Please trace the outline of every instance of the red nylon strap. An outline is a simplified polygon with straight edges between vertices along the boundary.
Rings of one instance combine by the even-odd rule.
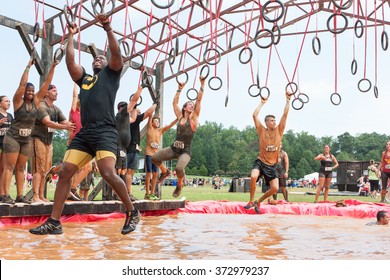
[[[286,77],[288,82],[290,83],[290,81],[286,70],[280,56],[278,51],[277,46],[275,46],[275,50],[276,52],[281,65]]]
[[[203,44],[201,44],[200,50],[199,52],[198,61],[195,74],[194,81],[192,86],[193,88],[195,87],[196,79],[198,73],[198,69],[201,61],[201,57],[203,52],[202,53],[203,48]]]
[[[43,30],[43,34],[44,38],[47,38],[46,34],[46,30],[45,19],[44,10],[45,0],[43,0],[42,5],[42,20]]]
[[[261,12],[262,10],[262,6],[260,0],[258,0],[260,14],[259,19],[260,20],[262,29],[264,29],[264,20],[263,16]]]
[[[377,56],[378,51],[377,42],[377,19],[376,6],[377,2],[378,1],[374,0],[374,6],[375,10],[374,13],[375,21],[374,19],[375,25],[375,86],[377,83],[377,73],[378,69]]]
[[[267,69],[266,80],[265,85],[267,88],[268,84],[268,81],[270,69],[270,65],[272,53],[273,45],[271,45],[269,55]]]
[[[338,75],[337,58],[337,35],[335,32],[334,37],[334,42],[335,54],[334,58],[335,66],[335,93],[337,93],[337,84],[338,80],[337,79]],[[334,18],[334,27],[336,30],[337,25],[336,20],[336,15]],[[334,6],[334,13],[336,12],[336,8]]]
[[[365,38],[364,55],[364,79],[366,79],[366,75],[367,59],[367,44],[368,34],[367,30],[368,26],[368,12],[367,3],[368,1],[366,0],[365,5],[365,15],[366,13],[365,20]]]
[[[385,21],[384,14],[384,5],[382,5],[382,17],[383,23]],[[385,31],[385,26],[387,25],[383,24],[383,31]]]
[[[78,35],[78,40],[77,38],[78,44],[78,54],[79,64],[81,64],[81,33],[79,30]],[[81,25],[81,19],[82,5],[83,1],[81,0],[80,1],[79,8],[78,12],[79,20],[78,24],[80,28]]]
[[[353,58],[355,61],[355,37],[354,33],[352,33],[353,41]],[[353,20],[355,17],[354,18],[355,13],[355,1],[353,1]],[[355,25],[355,22],[354,23]]]
[[[301,53],[303,49],[304,42],[306,37],[308,28],[310,21],[314,8],[313,4],[311,4],[312,7],[305,30],[300,49],[297,59],[294,71],[293,76],[291,81],[294,81],[295,76],[299,63],[301,55]],[[279,60],[284,71],[288,82],[290,83],[290,81],[288,77],[288,75],[282,61],[277,48],[275,45],[275,49]]]
[[[127,21],[128,17],[128,0],[125,0],[125,16],[124,25],[123,40],[127,39],[126,38]]]
[[[311,5],[311,9],[308,20],[305,30],[301,45],[298,57],[297,58],[296,64],[292,78],[292,81],[294,81],[295,76],[298,66],[301,55],[303,48],[305,40],[307,33],[308,27],[311,19],[312,13],[313,15],[314,7],[312,3]]]

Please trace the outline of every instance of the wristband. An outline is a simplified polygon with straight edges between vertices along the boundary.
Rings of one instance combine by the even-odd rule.
[[[178,88],[177,92],[181,92],[180,88],[179,90]]]
[[[102,24],[103,28],[106,32],[113,30],[112,29],[109,22]]]

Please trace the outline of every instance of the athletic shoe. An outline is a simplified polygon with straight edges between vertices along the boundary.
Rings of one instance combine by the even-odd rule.
[[[135,197],[131,194],[129,194],[131,202],[132,201],[133,202],[139,199]]]
[[[172,195],[173,197],[178,198],[176,197],[180,196],[181,192],[183,187],[181,187],[178,185],[177,185]]]
[[[27,199],[23,196],[17,196],[15,200],[15,203],[22,203],[31,204],[31,201]]]
[[[61,234],[63,233],[62,226],[60,222],[55,220],[50,217],[49,217],[45,223],[35,228],[30,229],[29,232],[32,234],[41,235],[45,235],[49,234],[56,235]]]
[[[251,201],[247,203],[248,204],[243,207],[243,208],[247,210],[252,209],[250,208],[254,207],[254,202]]]
[[[152,200],[160,200],[160,199],[156,194],[152,194]]]
[[[2,199],[2,203],[4,204],[8,204],[12,205],[16,203],[15,202],[10,196],[11,195],[4,195]]]
[[[67,199],[73,201],[81,201],[82,199],[78,197],[73,193],[70,191]]]
[[[77,198],[80,200],[83,200],[77,192],[77,189],[71,189],[71,193]]]
[[[52,166],[48,172],[46,173],[45,178],[45,182],[51,182],[52,180],[52,178],[55,173],[53,171],[56,167],[57,166]]]
[[[159,177],[158,182],[161,183],[169,176],[170,176],[171,173],[169,169],[167,169],[167,171],[163,173],[161,173]]]
[[[254,204],[254,209],[257,214],[261,214],[259,207],[260,205],[258,201],[255,201]]]
[[[150,194],[145,194],[144,199],[148,200],[152,200],[152,195]]]
[[[126,212],[126,216],[125,223],[121,232],[124,235],[129,233],[135,230],[138,223],[139,223],[141,216],[141,215],[138,209],[135,208],[133,211],[130,211]]]

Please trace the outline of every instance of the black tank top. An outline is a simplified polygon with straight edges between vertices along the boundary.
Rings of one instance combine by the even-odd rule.
[[[331,172],[332,170],[333,163],[332,159],[332,155],[330,154],[329,156],[325,156],[326,158],[326,160],[321,160],[321,164],[320,171],[322,173],[327,172]]]
[[[174,142],[171,146],[172,150],[175,152],[180,154],[185,153],[191,155],[191,143],[195,132],[192,130],[189,117],[187,120],[182,126],[181,121],[181,117],[177,126],[177,131],[176,138]],[[184,144],[184,146],[181,145]]]

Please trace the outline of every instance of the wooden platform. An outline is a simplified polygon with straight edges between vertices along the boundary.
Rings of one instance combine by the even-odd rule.
[[[109,200],[105,201],[66,201],[62,215],[77,214],[99,214],[117,212],[124,212],[125,209],[121,201],[113,200]],[[43,216],[51,214],[53,203],[36,203],[30,204],[18,203],[14,205],[0,204],[0,217],[12,217],[35,216]],[[133,205],[142,212],[142,211],[165,210],[181,208],[185,207],[185,200],[164,200],[158,201],[141,200],[133,202]]]

